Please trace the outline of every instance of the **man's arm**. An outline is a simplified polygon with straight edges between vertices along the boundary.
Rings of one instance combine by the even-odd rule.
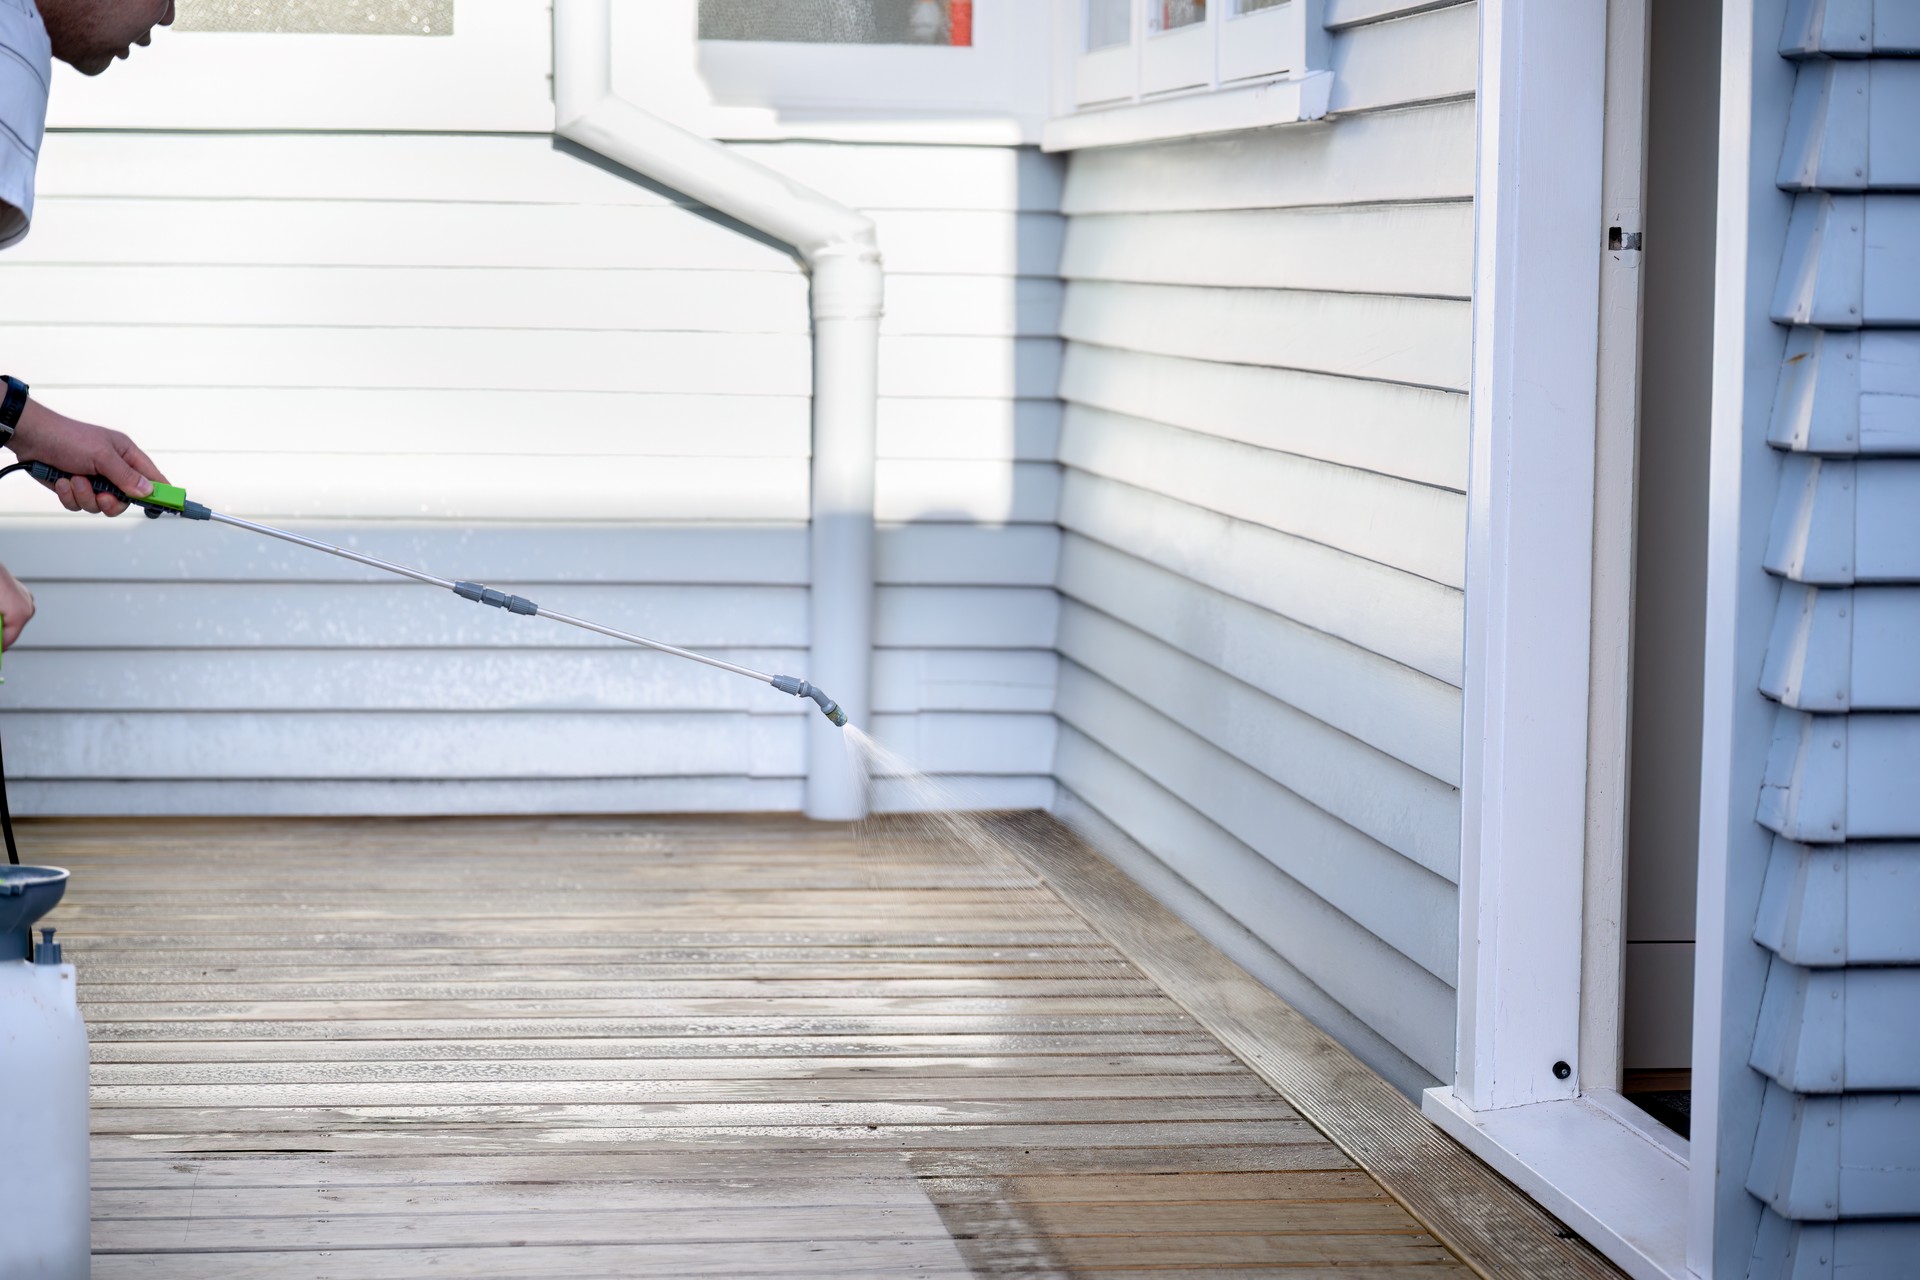
[[[78,477],[102,475],[129,495],[144,496],[152,492],[152,482],[166,482],[166,477],[147,455],[123,433],[68,418],[29,398],[8,447],[23,461],[42,461]],[[63,480],[51,485],[65,509],[116,516],[128,507],[112,494],[96,494],[89,483]],[[12,631],[11,615],[6,626]]]

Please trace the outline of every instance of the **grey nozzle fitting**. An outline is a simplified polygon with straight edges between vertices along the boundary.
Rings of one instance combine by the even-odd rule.
[[[512,613],[522,615],[535,615],[539,607],[533,602],[521,596],[509,594],[481,584],[462,581],[454,584],[452,590],[464,599],[507,610]]]
[[[849,719],[839,705],[820,689],[797,677],[787,676],[774,676],[771,681],[773,687],[784,693],[803,698],[809,698],[816,702],[828,719],[838,727],[844,727]]]

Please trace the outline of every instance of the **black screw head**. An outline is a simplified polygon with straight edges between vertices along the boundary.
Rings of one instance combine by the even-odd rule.
[[[1555,1062],[1552,1068],[1552,1072],[1556,1079],[1565,1080],[1571,1076],[1571,1067],[1565,1060]]]

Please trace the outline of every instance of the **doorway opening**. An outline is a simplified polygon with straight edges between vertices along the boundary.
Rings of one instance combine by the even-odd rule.
[[[1650,0],[1641,354],[1626,872],[1623,1092],[1649,1114],[1684,1137],[1690,1133],[1694,945],[1699,816],[1719,104],[1720,6],[1691,0]]]

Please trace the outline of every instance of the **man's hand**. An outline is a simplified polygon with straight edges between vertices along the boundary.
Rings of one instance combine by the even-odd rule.
[[[4,616],[4,631],[0,635],[0,648],[11,648],[33,615],[35,608],[33,596],[4,566],[0,564],[0,616]]]
[[[143,497],[152,492],[152,481],[165,482],[166,478],[147,455],[123,433],[65,417],[30,399],[25,407],[10,446],[21,460],[43,462],[77,477],[103,475],[125,493]],[[51,486],[66,509],[118,516],[129,506],[111,494],[96,494],[86,480],[61,480]]]

